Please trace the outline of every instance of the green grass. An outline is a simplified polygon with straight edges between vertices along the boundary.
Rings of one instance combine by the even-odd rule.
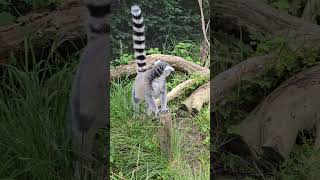
[[[209,179],[209,121],[209,109],[207,105],[196,117],[193,117],[179,108],[182,100],[204,82],[209,77],[203,77],[196,74],[189,75],[182,73],[176,73],[167,81],[168,92],[176,86],[188,79],[192,78],[196,79],[198,83],[194,86],[190,88],[181,96],[174,100],[169,102],[168,105],[172,112],[174,126],[172,130],[173,160],[169,161],[160,153],[159,141],[157,133],[158,123],[154,120],[150,119],[143,115],[137,119],[132,119],[133,115],[131,103],[131,91],[133,83],[133,79],[118,80],[111,83],[111,128],[110,132],[111,138],[111,171],[112,179],[178,179],[176,180],[193,179],[201,180]],[[197,55],[196,53],[191,56],[190,50],[197,51],[193,43],[179,43],[167,53],[169,54],[188,56],[190,61],[194,61]],[[190,136],[190,129],[195,129],[205,137],[200,142],[195,142]],[[116,63],[123,62],[125,65],[130,54],[125,54],[124,57],[120,57]],[[148,52],[161,53],[160,49],[152,49]],[[192,158],[198,164],[193,167]],[[142,104],[141,111],[145,108],[145,104]],[[204,145],[199,148],[198,144]]]
[[[48,73],[50,68],[53,72],[55,70],[51,67],[39,68],[38,64],[29,69],[18,68],[8,65],[2,78],[0,93],[0,143],[0,178],[23,179],[58,179],[69,178],[71,174],[70,153],[69,143],[66,132],[66,111],[72,70],[69,64],[57,72],[52,74]],[[46,73],[50,76],[47,80],[41,79]]]
[[[208,148],[204,148],[198,158],[200,159],[201,165],[196,169],[194,173],[186,158],[192,146],[192,142],[185,138],[187,131],[181,125],[176,123],[176,116],[173,117],[174,126],[172,135],[173,153],[173,158],[171,162],[168,162],[165,157],[160,154],[159,143],[157,132],[158,124],[153,120],[144,117],[137,119],[132,119],[131,95],[132,81],[125,81],[113,82],[111,88],[111,129],[110,133],[111,137],[111,173],[113,179],[179,179],[209,179],[209,152]],[[202,124],[201,119],[207,123],[202,125],[209,127],[209,113],[203,113],[199,119],[200,124]],[[170,81],[176,85],[181,81],[183,75],[177,75]],[[178,109],[175,107],[171,107],[176,103],[169,103],[169,107],[173,110]],[[192,120],[191,118],[186,118],[186,122]],[[206,131],[207,138],[210,132]]]

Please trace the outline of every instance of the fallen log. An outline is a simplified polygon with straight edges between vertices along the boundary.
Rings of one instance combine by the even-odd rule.
[[[207,83],[201,86],[194,92],[184,101],[182,102],[183,108],[188,110],[191,114],[196,114],[200,112],[204,104],[208,103],[210,100],[210,82],[207,82]]]
[[[29,37],[31,38],[34,49],[41,49],[44,47],[51,47],[52,42],[58,37],[65,42],[70,41],[80,41],[84,40],[86,35],[84,25],[84,19],[87,15],[87,12],[84,6],[78,7],[74,6],[69,9],[56,10],[51,12],[35,13],[22,17],[17,19],[17,23],[9,26],[4,27],[0,27],[0,64],[5,63],[10,54],[13,53],[19,56],[23,56],[25,50],[24,43],[25,39]]]
[[[175,68],[176,71],[179,71],[188,73],[197,72],[202,74],[209,75],[210,72],[209,69],[196,64],[188,61],[180,57],[176,56],[160,54],[151,54],[153,55],[148,55],[146,61],[148,62],[147,64],[147,68],[151,68],[155,61],[158,59],[162,60],[168,63]],[[111,80],[112,80],[126,76],[130,76],[136,74],[136,63],[133,61],[127,65],[118,66],[111,70],[110,76]]]
[[[168,102],[172,100],[181,95],[184,91],[186,89],[190,87],[196,83],[196,80],[192,79],[191,79],[189,80],[188,80],[180,84],[171,90],[167,95],[167,100]],[[160,105],[160,101],[158,98],[156,101],[157,106],[159,107]]]
[[[301,19],[275,9],[272,7],[258,0],[217,0],[213,5],[213,10],[214,14],[213,19],[213,27],[215,31],[222,30],[222,31],[242,38],[246,42],[250,42],[249,34],[256,33],[265,33],[277,36],[287,37],[290,43],[288,43],[293,50],[301,46],[310,47],[319,47],[320,37],[320,27],[314,24],[306,22]]]
[[[217,75],[211,81],[212,85],[211,102],[210,100],[211,106],[211,108],[215,109],[217,102],[221,101],[231,90],[236,84],[240,82],[243,77],[254,76],[256,76],[263,72],[266,68],[268,63],[272,62],[272,57],[273,56],[270,55],[266,56],[259,56],[250,58]]]
[[[244,147],[249,147],[253,156],[261,155],[265,158],[277,162],[288,157],[295,142],[298,132],[305,129],[310,129],[316,126],[319,120],[320,115],[319,111],[320,103],[320,98],[319,94],[320,90],[320,65],[317,65],[298,74],[283,83],[274,91],[258,106],[248,115],[246,119],[239,124],[233,127],[235,134],[239,135],[246,144]],[[320,134],[318,133],[316,138],[318,143]]]

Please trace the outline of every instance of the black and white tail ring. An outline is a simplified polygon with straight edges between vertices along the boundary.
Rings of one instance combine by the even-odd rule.
[[[134,56],[137,66],[137,73],[145,72],[146,70],[146,61],[145,42],[145,29],[143,16],[142,16],[140,7],[138,5],[134,5],[132,6],[131,7],[132,20],[133,26],[133,42]]]

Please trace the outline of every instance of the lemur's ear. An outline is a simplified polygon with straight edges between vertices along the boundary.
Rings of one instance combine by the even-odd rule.
[[[154,65],[156,65],[162,61],[160,60],[159,59],[155,61]]]

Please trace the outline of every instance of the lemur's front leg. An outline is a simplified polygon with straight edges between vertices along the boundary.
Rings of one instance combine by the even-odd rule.
[[[148,105],[148,112],[150,109],[153,113],[154,111],[155,116],[158,117],[159,115],[159,110],[156,104],[155,98],[151,95],[150,94],[146,94],[145,97],[145,99]]]
[[[161,112],[169,112],[169,109],[167,107],[167,90],[166,83],[165,83],[162,88],[160,92],[160,98],[161,108]]]

